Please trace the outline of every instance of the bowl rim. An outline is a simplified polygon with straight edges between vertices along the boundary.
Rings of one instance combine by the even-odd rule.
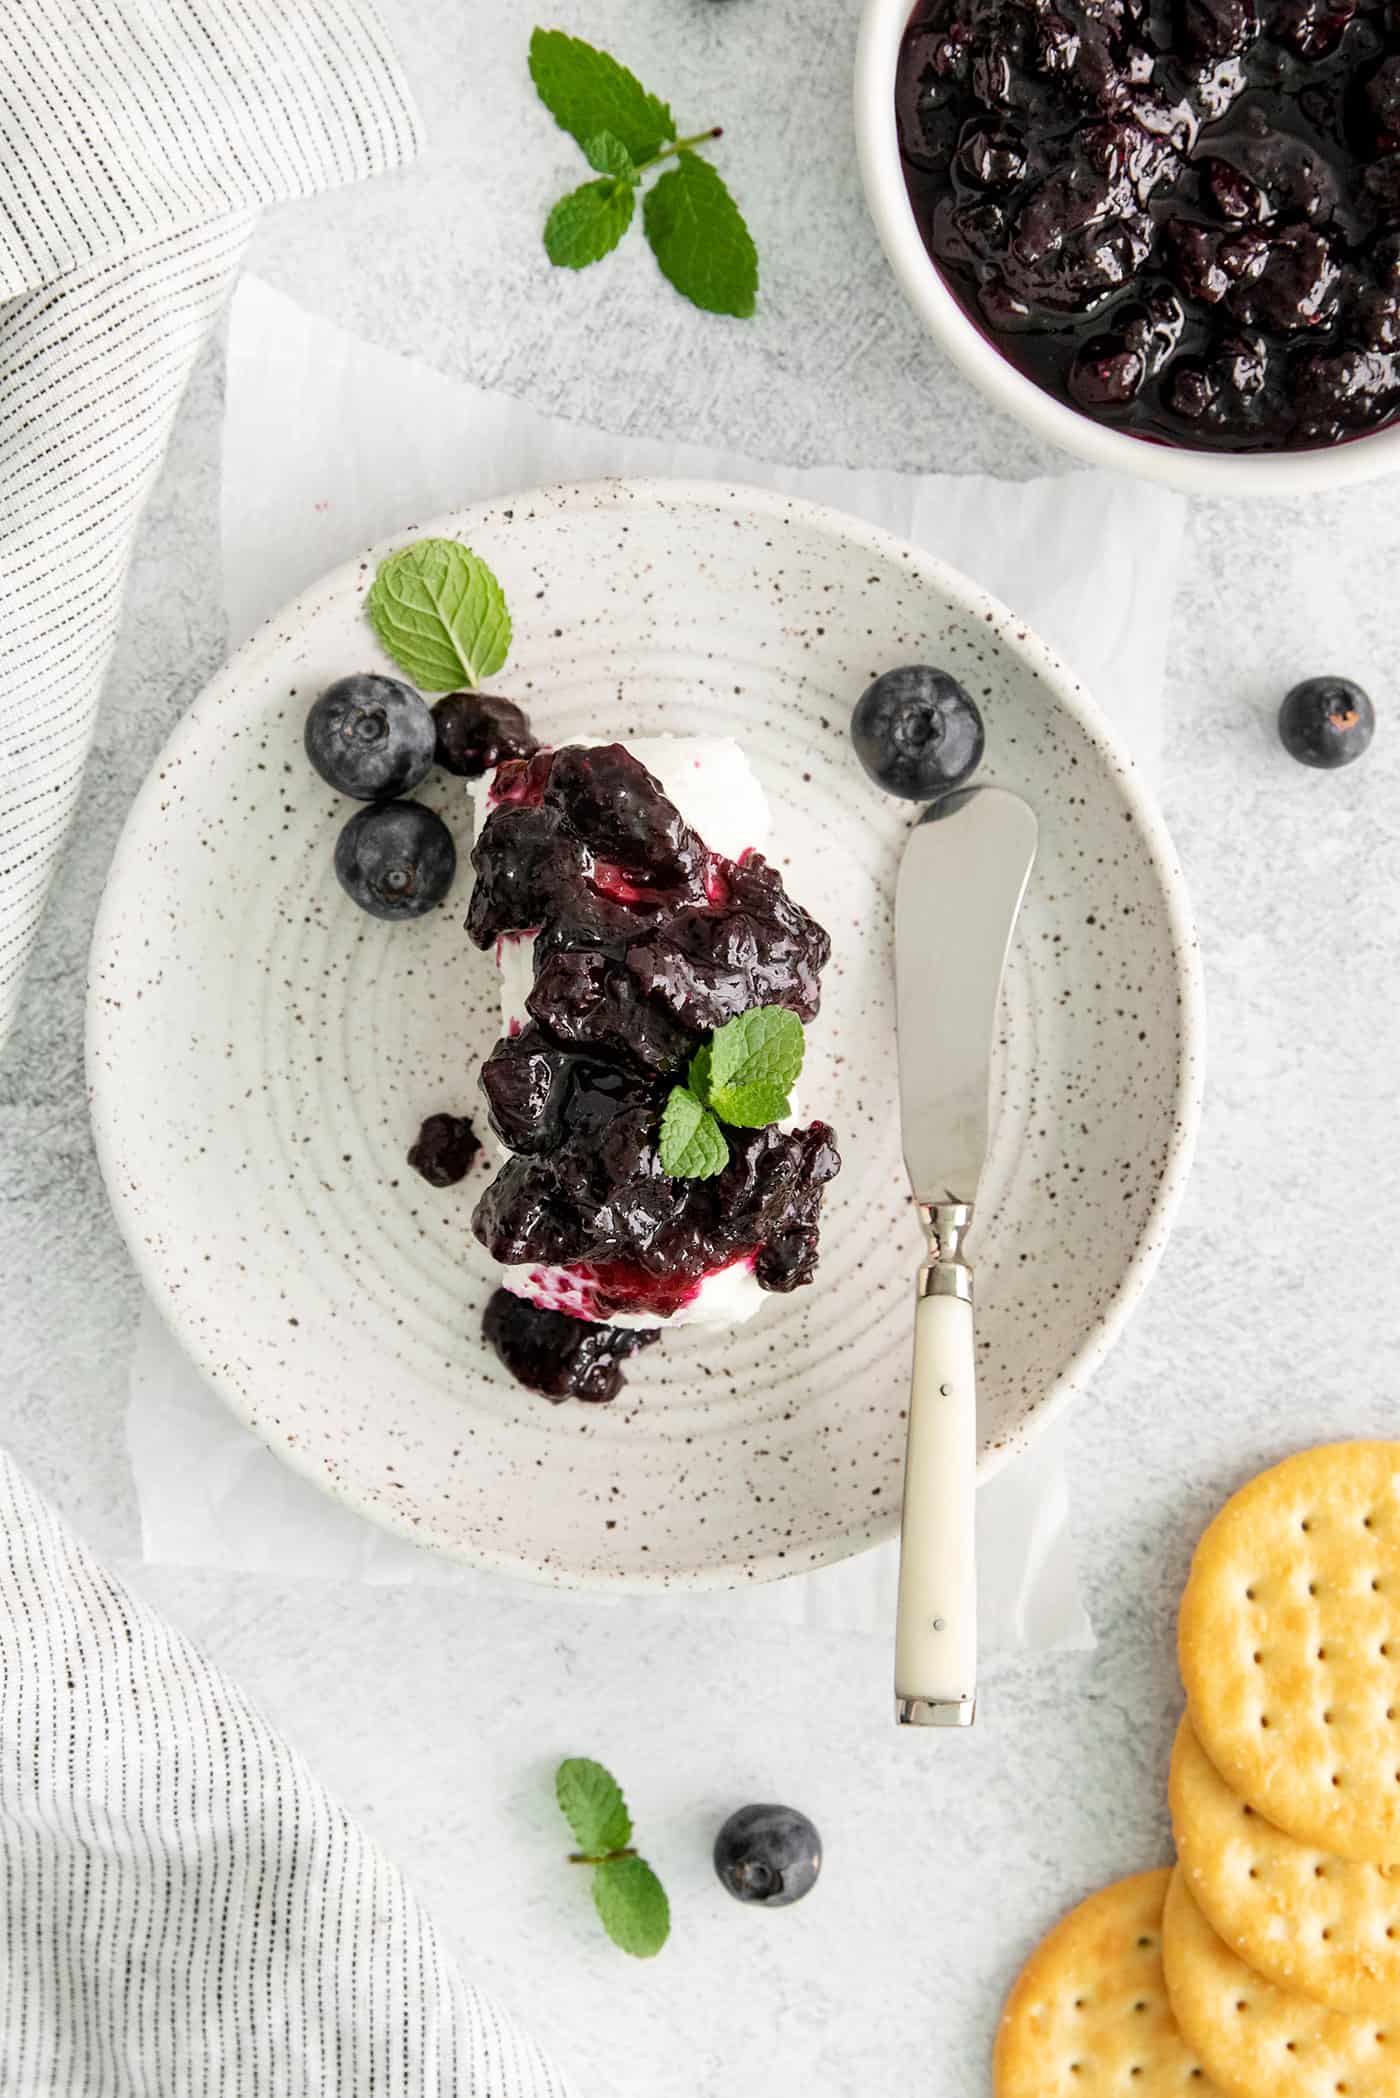
[[[896,534],[829,505],[736,481],[620,475],[587,482],[552,482],[470,505],[396,530],[314,580],[260,624],[208,679],[155,756],[123,824],[102,891],[89,952],[85,1037],[86,1081],[95,1148],[115,1219],[150,1299],[232,1414],[294,1471],[374,1524],[453,1561],[554,1588],[613,1594],[730,1590],[832,1565],[893,1536],[899,1527],[894,1511],[831,1533],[794,1568],[771,1551],[737,1562],[646,1575],[533,1563],[478,1542],[470,1551],[438,1543],[381,1501],[366,1507],[337,1470],[328,1474],[313,1450],[263,1437],[238,1386],[223,1379],[218,1353],[199,1326],[186,1327],[180,1290],[161,1264],[146,1220],[128,1201],[119,1152],[121,1090],[112,1053],[122,1011],[101,964],[111,954],[119,915],[115,875],[127,853],[162,820],[165,773],[205,736],[204,717],[234,691],[250,686],[261,655],[311,610],[362,583],[364,570],[412,536],[459,536],[482,521],[543,504],[562,511],[693,503],[737,518],[794,520],[921,574],[965,617],[990,628],[1107,757],[1159,881],[1179,998],[1173,1116],[1152,1201],[1113,1292],[1052,1384],[1000,1443],[978,1450],[978,1483],[984,1484],[1062,1414],[1115,1343],[1157,1266],[1189,1176],[1203,1100],[1205,1023],[1203,971],[1185,877],[1154,799],[1106,718],[1066,665],[1026,622],[960,570]]]
[[[1051,395],[1007,360],[982,334],[950,291],[923,243],[904,180],[894,113],[898,54],[914,0],[865,0],[856,51],[854,105],[857,152],[868,208],[889,263],[917,317],[960,370],[999,407],[1040,437],[1098,466],[1119,470],[1191,493],[1287,496],[1352,486],[1400,468],[1400,424],[1308,451],[1245,454],[1195,450],[1151,442],[1098,422]]]

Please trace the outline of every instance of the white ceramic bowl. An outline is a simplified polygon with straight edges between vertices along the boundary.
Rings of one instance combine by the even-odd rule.
[[[1156,1261],[1184,1180],[1200,1099],[1200,983],[1184,885],[1150,801],[1091,701],[1023,623],[936,559],[847,517],[758,490],[642,480],[540,490],[427,523],[478,548],[500,576],[516,618],[511,657],[495,687],[520,699],[548,740],[702,730],[739,739],[770,797],[776,864],[835,942],[801,1085],[806,1110],[835,1126],[846,1163],[827,1196],[818,1279],[730,1331],[679,1330],[637,1360],[615,1405],[552,1407],[511,1381],[481,1340],[481,1308],[498,1274],[468,1227],[487,1166],[446,1192],[418,1182],[403,1159],[425,1113],[477,1111],[476,1070],[500,1030],[496,965],[465,938],[471,817],[464,783],[438,776],[419,791],[455,826],[464,862],[450,906],[406,926],[365,918],[337,888],[331,850],[350,807],[313,774],[301,747],[308,698],[346,670],[386,667],[362,607],[382,547],[328,576],[266,625],[199,696],[152,769],[120,841],[93,939],[88,1066],[99,1151],[116,1214],[156,1303],[235,1412],[293,1466],[377,1521],[465,1560],[563,1584],[716,1586],[776,1576],[837,1558],[894,1531],[902,1470],[914,1275],[923,1248],[900,1162],[890,948],[893,881],[915,809],[876,791],[859,770],[847,732],[853,698],[879,669],[907,660],[944,662],[976,692],[988,726],[984,776],[1024,793],[1041,817],[1041,848],[1009,966],[977,1237],[980,1461],[984,1478],[1071,1400],[1123,1326]],[[933,900],[930,938],[957,937],[956,896]]]
[[[999,406],[1041,437],[1091,462],[1199,494],[1282,496],[1343,487],[1400,469],[1400,424],[1335,445],[1306,451],[1246,455],[1192,450],[1159,443],[1106,426],[1053,397],[1006,359],[979,330],[950,291],[925,247],[906,190],[896,130],[895,87],[899,50],[914,0],[866,0],[858,47],[855,80],[855,123],[861,170],[869,207],[885,252],[916,314],[957,366]]]

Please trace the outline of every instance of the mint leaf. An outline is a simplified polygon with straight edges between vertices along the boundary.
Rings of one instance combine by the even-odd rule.
[[[747,1085],[734,1085],[713,1090],[709,1104],[712,1111],[723,1123],[742,1128],[761,1128],[780,1121],[790,1112],[789,1089],[771,1080],[763,1080]]]
[[[757,1007],[738,1015],[713,1034],[711,1046],[710,1088],[713,1097],[730,1090],[769,1085],[780,1087],[786,1096],[802,1070],[805,1046],[802,1024],[794,1013],[782,1006]]]
[[[579,270],[601,259],[615,248],[630,224],[634,213],[634,188],[611,176],[579,187],[559,201],[550,212],[544,230],[544,244],[552,264]]]
[[[622,1850],[630,1843],[633,1828],[620,1787],[604,1766],[589,1758],[570,1758],[562,1761],[556,1774],[556,1798],[582,1852],[595,1856]]]
[[[600,1918],[611,1939],[624,1951],[640,1959],[657,1955],[668,1938],[670,1925],[669,1901],[653,1870],[639,1857],[613,1857],[597,1865],[593,1879],[593,1895]]]
[[[676,164],[657,180],[644,199],[644,229],[662,272],[678,291],[703,310],[748,318],[754,311],[758,279],[757,253],[746,225],[721,176],[709,162],[690,151],[680,151]]]
[[[754,1008],[723,1026],[692,1057],[688,1074],[688,1090],[699,1104],[720,1121],[734,1127],[760,1128],[781,1120],[790,1112],[789,1092],[802,1067],[805,1043],[800,1021],[784,1007]]]
[[[399,550],[382,561],[366,599],[366,612],[384,649],[417,685],[430,692],[476,686],[500,669],[508,655],[512,627],[502,588],[486,563],[459,541],[429,537]]]
[[[690,1064],[687,1081],[689,1089],[704,1106],[710,1106],[711,1048],[707,1042],[697,1051]]]
[[[635,185],[638,178],[632,157],[625,146],[611,133],[604,131],[584,142],[583,150],[589,165],[600,173],[628,179]]]
[[[700,1100],[685,1087],[675,1086],[671,1091],[661,1123],[659,1153],[662,1170],[673,1177],[704,1179],[719,1175],[728,1163],[728,1148],[718,1124]]]
[[[677,136],[675,122],[667,105],[646,91],[633,74],[610,55],[561,31],[535,28],[530,41],[529,68],[536,90],[558,124],[583,146],[603,132],[611,133],[625,148],[635,163],[648,159]]]

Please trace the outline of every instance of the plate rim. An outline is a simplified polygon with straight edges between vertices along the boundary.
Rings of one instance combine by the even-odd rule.
[[[113,986],[99,981],[103,958],[110,958],[123,865],[136,839],[159,813],[162,775],[185,741],[201,734],[204,713],[246,684],[245,672],[312,604],[318,611],[409,538],[469,536],[472,525],[539,503],[561,512],[606,508],[707,509],[751,522],[755,516],[789,520],[905,565],[941,590],[951,606],[990,625],[1001,644],[1020,657],[1112,765],[1143,840],[1163,898],[1179,1001],[1173,1123],[1151,1204],[1118,1284],[1064,1368],[1006,1438],[978,1451],[977,1484],[983,1485],[1063,1415],[1114,1345],[1158,1266],[1189,1179],[1204,1099],[1205,995],[1199,944],[1185,876],[1153,794],[1101,709],[1060,656],[1011,608],[943,558],[835,506],[738,481],[650,475],[545,482],[401,527],[312,580],[254,628],[203,684],[154,755],[122,825],[104,880],[88,952],[84,1058],[90,1125],[110,1208],[146,1293],[193,1363],[234,1416],[294,1472],[377,1526],[452,1562],[554,1588],[609,1593],[701,1592],[741,1588],[829,1566],[893,1537],[900,1527],[895,1510],[832,1533],[795,1565],[772,1552],[709,1567],[651,1574],[561,1567],[476,1545],[460,1548],[426,1538],[409,1517],[377,1502],[366,1503],[304,1447],[275,1442],[259,1430],[236,1387],[223,1381],[209,1349],[182,1321],[180,1292],[166,1284],[147,1232],[127,1204],[115,1155],[117,1086],[107,1054],[115,1032]]]

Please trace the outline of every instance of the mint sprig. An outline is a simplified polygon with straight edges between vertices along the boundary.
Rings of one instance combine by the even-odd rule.
[[[669,1902],[652,1868],[631,1849],[632,1823],[620,1787],[605,1767],[589,1758],[570,1758],[561,1763],[556,1774],[556,1798],[580,1848],[569,1860],[593,1868],[593,1897],[600,1919],[613,1942],[633,1956],[645,1958],[657,1955],[669,1936]]]
[[[509,651],[512,627],[502,588],[487,563],[459,541],[426,537],[394,552],[380,564],[366,599],[365,610],[385,651],[423,690],[434,691],[476,687],[502,667]]]
[[[575,139],[600,178],[569,193],[549,212],[544,237],[546,252],[557,267],[584,268],[615,248],[631,224],[642,176],[665,161],[674,161],[643,197],[643,229],[663,274],[692,304],[715,313],[747,318],[754,311],[758,281],[757,252],[742,215],[719,172],[693,149],[723,135],[719,126],[682,138],[668,104],[646,90],[629,70],[609,54],[561,31],[536,28],[530,40],[530,73],[540,97],[561,127]]]
[[[785,1007],[751,1008],[716,1030],[691,1059],[686,1084],[672,1087],[662,1119],[658,1152],[663,1171],[674,1177],[713,1178],[728,1162],[728,1148],[720,1123],[742,1128],[761,1128],[783,1119],[791,1110],[790,1092],[803,1066],[805,1039],[800,1020]]]

